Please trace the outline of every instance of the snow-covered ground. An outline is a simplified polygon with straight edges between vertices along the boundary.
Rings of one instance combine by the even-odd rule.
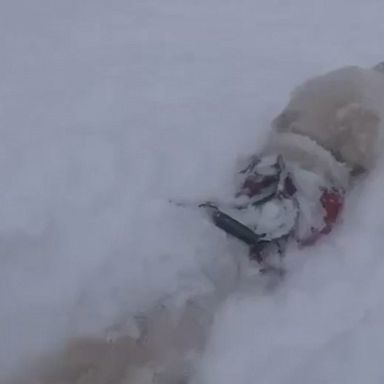
[[[232,175],[237,157],[258,149],[273,116],[282,108],[292,88],[307,77],[347,64],[372,65],[383,59],[384,2],[371,0],[257,0],[108,0],[1,0],[0,5],[0,359],[1,382],[39,355],[55,349],[69,336],[77,334],[108,334],[118,318],[126,318],[128,331],[134,332],[134,316],[160,300],[181,301],[209,287],[214,276],[237,256],[233,245],[198,213],[170,206],[168,198],[193,199],[230,195]],[[335,233],[314,248],[290,253],[287,259],[289,273],[285,283],[267,295],[252,289],[235,292],[217,315],[207,349],[202,357],[196,380],[203,384],[384,383],[384,320],[384,244],[383,163],[350,196],[343,222]]]

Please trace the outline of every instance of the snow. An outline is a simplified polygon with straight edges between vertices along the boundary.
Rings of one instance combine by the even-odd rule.
[[[210,288],[215,275],[233,263],[234,247],[197,212],[170,206],[168,199],[224,198],[232,194],[232,173],[238,158],[260,148],[272,117],[281,109],[293,87],[310,76],[347,64],[372,65],[382,60],[383,5],[381,1],[334,0],[316,1],[244,0],[164,1],[144,0],[76,1],[42,0],[0,1],[0,219],[0,370],[3,382],[39,355],[55,349],[71,334],[109,334],[117,319],[124,318],[128,332],[136,333],[134,316],[160,300],[182,301]],[[352,191],[343,221],[337,231],[313,249],[291,251],[287,258],[288,278],[278,289],[265,295],[250,284],[231,295],[217,317],[195,380],[202,384],[262,382],[268,384],[309,383],[383,383],[382,359],[384,350],[383,321],[384,264],[382,260],[384,208],[382,198],[384,164]]]

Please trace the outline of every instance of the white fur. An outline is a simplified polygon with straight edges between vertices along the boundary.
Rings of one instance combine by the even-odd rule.
[[[281,153],[287,162],[296,163],[303,169],[308,171],[312,171],[328,180],[332,183],[344,189],[348,186],[351,169],[344,163],[337,161],[330,151],[325,149],[308,136],[294,133],[278,133],[271,136],[270,140],[263,153]]]
[[[384,101],[384,76],[379,70],[354,67],[345,67],[306,81],[294,91],[288,104],[282,112],[273,122],[274,131],[278,137],[280,133],[294,133],[309,137],[325,149],[331,152],[335,158],[349,166],[353,171],[359,171],[371,168],[377,157],[382,141]]]

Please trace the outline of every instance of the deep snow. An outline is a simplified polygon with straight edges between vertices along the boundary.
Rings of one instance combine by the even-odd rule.
[[[292,88],[307,77],[347,64],[371,65],[383,59],[382,45],[384,4],[380,1],[336,0],[317,1],[237,0],[156,1],[152,0],[68,0],[0,1],[0,259],[0,370],[3,380],[43,352],[52,350],[71,334],[114,332],[109,327],[121,316],[133,317],[126,327],[135,333],[133,316],[159,300],[182,300],[209,286],[213,275],[232,260],[231,245],[197,213],[169,206],[167,198],[194,199],[232,194],[232,175],[237,157],[258,150],[272,117],[282,108]],[[314,249],[291,252],[287,260],[289,276],[277,291],[264,296],[252,288],[235,293],[217,316],[197,380],[206,384],[244,383],[383,383],[384,377],[382,358],[384,350],[383,309],[384,265],[382,260],[384,209],[382,202],[384,164],[353,191],[340,228]]]

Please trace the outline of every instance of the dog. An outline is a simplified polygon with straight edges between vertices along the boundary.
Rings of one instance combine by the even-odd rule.
[[[304,242],[315,235],[328,233],[340,212],[341,202],[348,190],[352,178],[373,168],[379,154],[382,141],[384,104],[384,63],[371,68],[362,68],[354,66],[344,67],[310,79],[294,90],[286,107],[272,122],[272,128],[264,149],[258,154],[261,158],[276,155],[282,156],[292,175],[300,213],[297,238]],[[225,298],[225,290],[217,287],[216,293],[190,301],[175,318],[165,306],[160,306],[145,314],[140,336],[136,338],[124,335],[111,340],[101,337],[80,337],[70,340],[60,351],[45,359],[38,369],[19,379],[16,384],[148,384],[152,383],[173,384],[187,383],[191,373],[191,361],[204,347],[215,310]]]
[[[296,240],[303,245],[312,244],[322,235],[331,232],[343,209],[345,197],[348,193],[352,182],[360,175],[369,172],[375,165],[380,155],[383,143],[384,121],[384,63],[380,63],[372,68],[364,68],[356,66],[346,66],[307,80],[293,91],[286,106],[272,122],[272,128],[261,156],[277,154],[283,157],[289,168],[298,191],[296,201],[299,213],[297,217],[295,232]]]

